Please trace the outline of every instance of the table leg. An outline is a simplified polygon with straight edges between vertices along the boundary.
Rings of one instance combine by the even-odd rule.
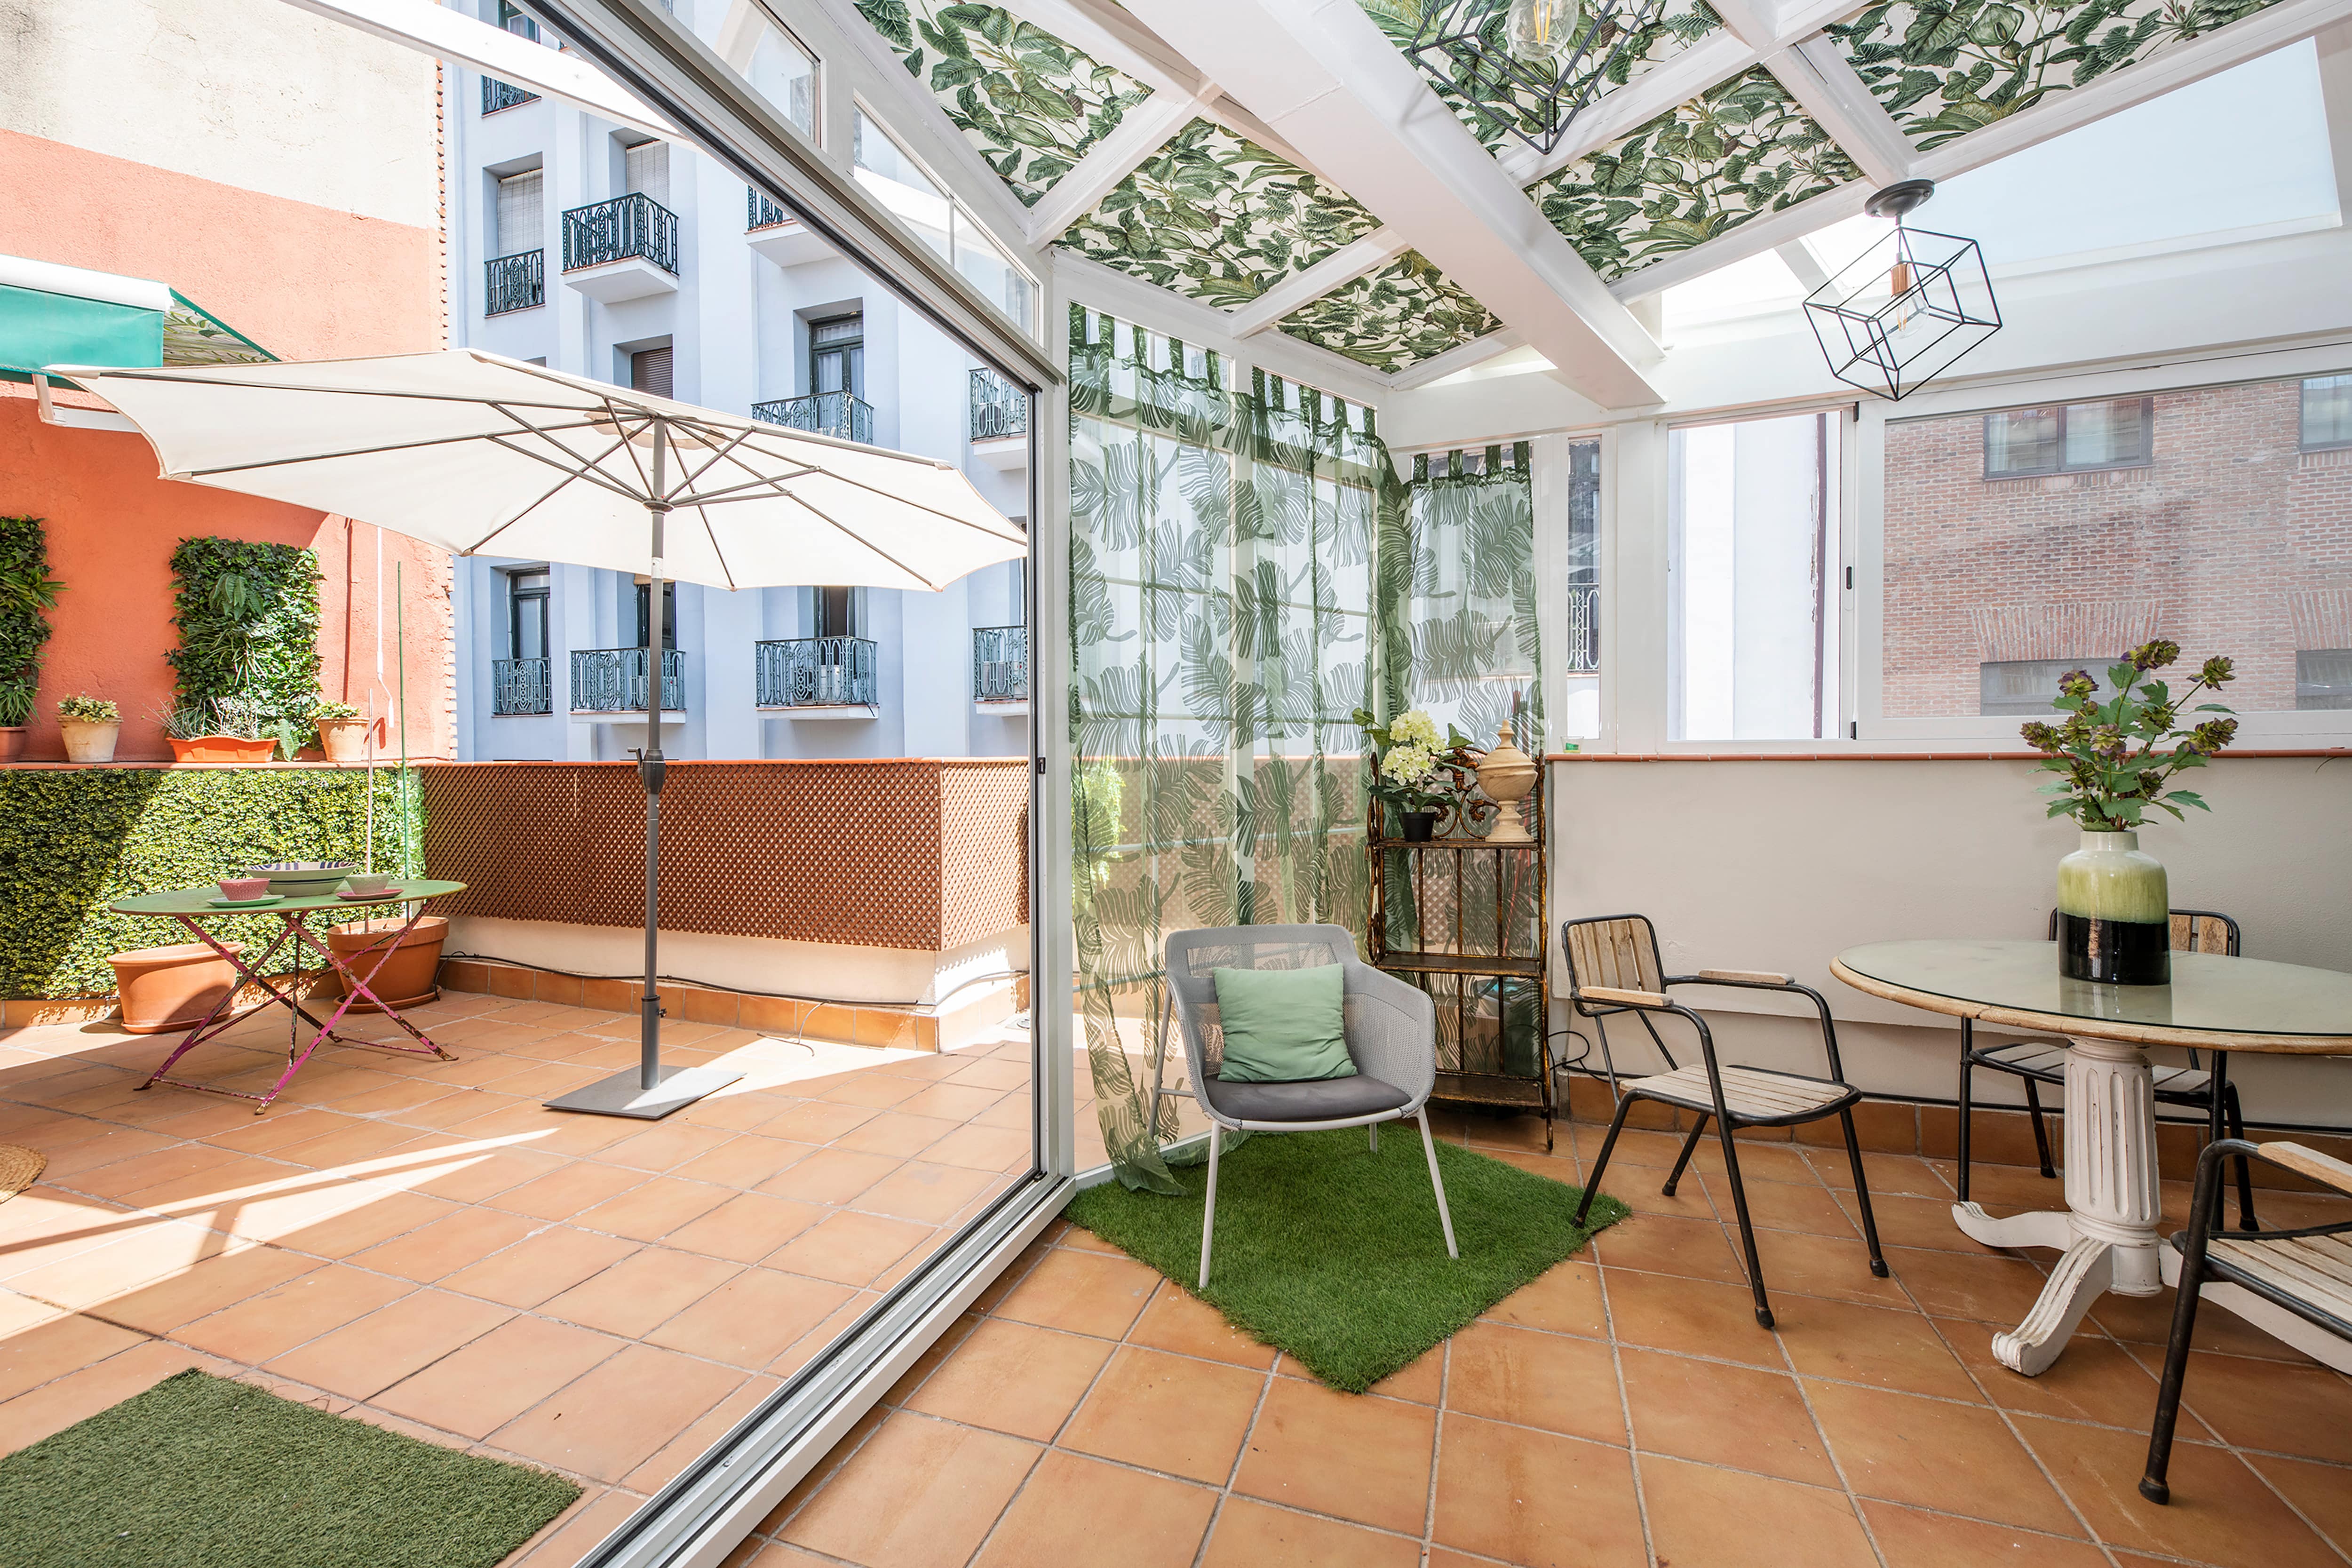
[[[1994,1336],[1996,1359],[2025,1375],[2036,1375],[2053,1363],[2092,1302],[2102,1293],[2150,1296],[2161,1288],[2158,1253],[2160,1208],[2152,1080],[2144,1051],[2127,1043],[2076,1037],[2070,1040],[2066,1068],[2064,1184],[2068,1209],[1995,1218],[1973,1202],[1953,1205],[1953,1219],[1965,1234],[1988,1246],[2063,1248],[2063,1255],[2031,1312],[2017,1330]]]
[[[356,1042],[376,1049],[422,1055],[430,1054],[443,1060],[457,1059],[405,1020],[388,1001],[376,995],[369,984],[397,953],[400,942],[414,929],[425,911],[422,903],[414,906],[405,923],[391,936],[379,957],[364,976],[335,952],[331,944],[322,944],[304,928],[298,936],[350,983],[350,988],[320,1030],[323,1037],[362,996],[374,1005],[384,1017],[419,1043],[420,1050],[377,1041]]]
[[[281,916],[281,930],[259,958],[248,965],[237,952],[216,940],[197,921],[184,916],[173,916],[196,940],[225,959],[236,977],[218,1005],[187,1035],[138,1089],[143,1091],[160,1081],[173,1081],[176,1087],[204,1088],[164,1079],[171,1066],[198,1045],[216,1037],[244,1015],[235,1011],[235,1003],[245,984],[252,982],[276,999],[284,1000],[263,976],[263,971],[291,936],[291,930]]]

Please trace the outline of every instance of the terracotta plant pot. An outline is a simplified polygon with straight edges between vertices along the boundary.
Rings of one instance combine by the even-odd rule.
[[[98,722],[62,718],[59,721],[68,761],[83,764],[110,763],[114,757],[121,726],[119,721]]]
[[[22,759],[27,731],[25,726],[0,726],[0,763],[15,763]]]
[[[366,761],[366,738],[369,722],[365,718],[355,718],[321,721],[317,727],[325,761],[337,763],[361,763]]]
[[[223,735],[208,735],[191,739],[170,738],[175,762],[257,764],[269,763],[275,755],[276,744],[274,738],[247,739]]]
[[[427,916],[421,919],[387,960],[382,946],[393,939],[405,922],[401,918],[384,918],[330,926],[328,942],[338,957],[367,978],[370,992],[401,1009],[437,998],[436,975],[448,923],[446,918]],[[371,1012],[378,1009],[363,998],[352,1004],[352,1012]],[[352,987],[339,972],[337,978],[342,994],[349,994]],[[383,967],[370,973],[380,959]]]
[[[236,973],[225,958],[203,943],[184,943],[117,952],[109,959],[115,972],[121,1013],[121,1028],[129,1033],[143,1035],[191,1027],[204,1020],[236,984]],[[224,942],[233,952],[243,952],[242,943]]]

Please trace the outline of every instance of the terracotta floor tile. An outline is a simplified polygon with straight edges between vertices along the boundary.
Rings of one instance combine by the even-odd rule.
[[[934,1082],[893,1107],[896,1113],[940,1119],[960,1125],[982,1113],[1004,1098],[1004,1091],[966,1082]]]
[[[1953,1191],[1944,1168],[1937,1163],[1919,1157],[1864,1152],[1864,1174],[1874,1199],[1881,1194],[1931,1198],[1949,1203]],[[1805,1149],[1807,1163],[1825,1185],[1843,1191],[1852,1191],[1853,1180],[1849,1163],[1843,1150]]]
[[[683,1122],[665,1121],[606,1146],[595,1155],[600,1162],[648,1172],[666,1172],[690,1160],[707,1155],[734,1139],[730,1130],[703,1127]]]
[[[866,1285],[903,1257],[929,1242],[937,1233],[932,1227],[863,1213],[836,1213],[806,1229],[767,1256],[768,1267],[849,1285]]]
[[[1622,1343],[1735,1361],[1782,1371],[1786,1366],[1777,1339],[1756,1321],[1752,1296],[1746,1286],[1610,1268],[1603,1271],[1614,1335]]]
[[[1873,1194],[1874,1215],[1883,1247],[1910,1247],[1980,1256],[1990,1251],[1959,1230],[1951,1218],[1951,1198]],[[1851,1191],[1840,1191],[1834,1195],[1849,1215],[1858,1216]]]
[[[680,1178],[740,1188],[756,1187],[816,1151],[814,1145],[761,1134],[741,1133],[677,1167],[672,1173]]]
[[[1026,1167],[1031,1158],[1032,1138],[1026,1128],[1001,1128],[978,1125],[963,1125],[922,1151],[924,1160],[936,1163],[997,1172],[1005,1172]]]
[[[2147,1458],[2147,1434],[2022,1415],[2015,1419],[2025,1439],[2102,1540],[2111,1545],[2237,1568],[2315,1568],[2323,1563],[2340,1568],[2342,1559],[2249,1471],[2244,1462],[2225,1450],[2193,1443],[2176,1443],[2168,1468],[2171,1502],[2163,1506],[2148,1503],[2136,1489]]]
[[[316,1269],[174,1330],[173,1338],[215,1354],[248,1364],[265,1362],[330,1332],[407,1294],[411,1288],[403,1281],[332,1264]]]
[[[872,1568],[961,1568],[982,1542],[1034,1464],[1042,1450],[1019,1439],[901,1412],[890,1415],[846,1464],[779,1533],[782,1541]]]
[[[224,1254],[234,1245],[229,1237],[196,1226],[159,1220],[126,1226],[109,1242],[7,1277],[10,1289],[59,1306],[78,1309],[93,1307],[161,1279],[168,1279],[205,1258]]]
[[[1215,1490],[1050,1450],[1008,1508],[974,1563],[976,1568],[1031,1568],[1034,1564],[1088,1562],[1117,1563],[1123,1568],[1190,1568],[1220,1496]]]
[[[1612,1347],[1605,1342],[1478,1321],[1459,1332],[1451,1342],[1451,1362],[1444,1395],[1448,1410],[1622,1446],[1628,1439]]]
[[[129,1201],[139,1190],[238,1163],[244,1156],[235,1151],[198,1142],[184,1142],[143,1152],[113,1163],[82,1170],[70,1180],[73,1190],[101,1197]],[[45,1170],[44,1176],[53,1182],[64,1181],[64,1177]]]
[[[272,1359],[268,1367],[281,1375],[353,1399],[365,1399],[494,1329],[514,1314],[502,1307],[437,1290],[418,1290],[304,1345]]]
[[[1656,1553],[1661,1563],[1736,1565],[1740,1568],[1876,1568],[1877,1557],[1849,1499],[1843,1492],[1668,1458],[1643,1458],[1641,1478]]]
[[[1995,1405],[2011,1410],[2145,1430],[2150,1422],[2158,1395],[2157,1379],[2123,1347],[2095,1334],[2076,1333],[2056,1363],[2037,1376],[2027,1378],[2000,1364],[1991,1352],[1992,1330],[1982,1324],[1947,1321],[1936,1324]],[[2191,1440],[2212,1441],[2214,1434],[2184,1407],[2179,1435]]]
[[[1884,1308],[1809,1297],[1793,1297],[1776,1303],[1776,1328],[1781,1343],[1797,1371],[1809,1376],[1864,1384],[1873,1387],[1981,1403],[1983,1397],[1962,1363],[1927,1318],[1914,1310]],[[1969,1324],[1966,1331],[1979,1337],[1989,1334],[1982,1325]]]
[[[1120,1347],[1061,1437],[1060,1447],[1205,1482],[1222,1484],[1227,1479],[1266,1380],[1249,1371],[1131,1347]]]
[[[1301,1379],[1276,1378],[1267,1390],[1234,1482],[1235,1491],[1296,1509],[1336,1516],[1385,1530],[1418,1535],[1424,1519],[1436,1422],[1435,1411],[1424,1406],[1375,1396],[1350,1395]]]
[[[220,1363],[168,1342],[148,1341],[0,1404],[0,1455],[16,1451],[147,1389],[162,1379],[194,1365],[217,1372],[227,1370]]]
[[[282,1147],[273,1152],[276,1159],[317,1169],[331,1170],[377,1159],[392,1149],[415,1136],[415,1128],[404,1124],[365,1120],[321,1137]]]
[[[216,1219],[241,1236],[326,1258],[341,1258],[457,1211],[459,1205],[416,1194],[330,1178],[315,1188],[242,1203],[233,1214]]]
[[[9,1331],[0,1340],[0,1401],[5,1401],[149,1341],[145,1335],[77,1312],[50,1317],[35,1326]]]
[[[922,1083],[887,1074],[852,1071],[823,1084],[816,1091],[816,1098],[845,1105],[886,1110],[922,1090]]]
[[[803,1100],[757,1127],[761,1135],[814,1145],[826,1145],[877,1115],[877,1108],[845,1104],[827,1100]]]
[[[140,1129],[123,1128],[75,1117],[61,1119],[47,1137],[12,1133],[11,1140],[42,1149],[48,1158],[43,1175],[44,1182],[89,1191],[76,1177],[142,1155],[183,1146],[183,1140]]]
[[[586,1162],[574,1162],[547,1174],[525,1182],[488,1200],[490,1206],[546,1220],[565,1220],[638,1185],[642,1178],[635,1173]]]
[[[779,1384],[780,1379],[756,1375],[739,1384],[733,1392],[685,1426],[625,1478],[624,1485],[632,1490],[648,1493],[658,1490],[709,1450],[758,1406]]]
[[[320,1267],[317,1260],[269,1247],[254,1247],[234,1254],[204,1258],[183,1272],[103,1302],[95,1310],[107,1321],[151,1333],[164,1334],[191,1321],[281,1285]]]
[[[642,1247],[537,1308],[544,1315],[630,1338],[639,1338],[741,1271],[737,1265],[658,1247]]]
[[[2020,1568],[2105,1568],[2106,1556],[2092,1543],[2026,1531],[2011,1527],[1910,1509],[1878,1501],[1865,1501],[1861,1506],[1887,1568],[1982,1568],[1994,1563],[2015,1563]]]
[[[851,1291],[838,1285],[757,1268],[743,1270],[644,1336],[646,1341],[701,1357],[754,1370],[763,1367],[851,1298]]]
[[[1126,1335],[1163,1277],[1134,1259],[1061,1249],[1050,1250],[993,1309],[995,1315],[1051,1328],[1115,1339]]]
[[[1606,1304],[1599,1270],[1591,1261],[1574,1257],[1553,1267],[1528,1285],[1504,1298],[1482,1315],[1486,1319],[1527,1328],[1599,1338],[1607,1337]]]
[[[1435,1407],[1440,1404],[1444,1389],[1447,1347],[1441,1342],[1395,1373],[1375,1383],[1368,1392],[1371,1394]],[[1277,1375],[1318,1382],[1290,1358],[1285,1357],[1276,1364]]]
[[[2352,1557],[2352,1474],[2338,1467],[2268,1456],[2248,1456],[2246,1460],[2346,1554]]]
[[[1908,1307],[1912,1301],[1901,1284],[1872,1274],[1867,1249],[1858,1236],[1844,1237],[1758,1228],[1756,1239],[1767,1289],[1776,1302],[1782,1295],[1811,1295],[1885,1306]]]
[[[860,1209],[928,1225],[944,1225],[970,1202],[1007,1184],[1000,1174],[911,1160],[860,1193],[853,1202]]]
[[[2117,1339],[2132,1344],[2158,1347],[2168,1344],[2177,1296],[2168,1288],[2150,1297],[2103,1296],[2094,1304],[2086,1320]],[[2300,1365],[2316,1365],[2310,1358],[2226,1310],[2200,1310],[2192,1345],[2195,1349],[2258,1359],[2279,1360]]]
[[[1635,1268],[1655,1273],[1727,1282],[1743,1281],[1744,1274],[1725,1226],[1711,1222],[1654,1215],[1637,1215],[1613,1226],[1593,1239],[1591,1255],[1604,1267]]]
[[[1229,1325],[1219,1311],[1171,1282],[1163,1280],[1127,1337],[1129,1342],[1263,1371],[1272,1366],[1277,1352]]]
[[[348,1260],[356,1266],[428,1284],[486,1259],[529,1237],[543,1224],[533,1218],[485,1208],[468,1207],[353,1255]]]
[[[409,1191],[466,1204],[478,1204],[536,1178],[563,1168],[565,1160],[536,1151],[509,1148],[485,1154],[457,1154],[448,1162],[448,1168],[420,1180],[404,1180],[403,1184]],[[392,1152],[398,1156],[416,1145],[404,1145]]]
[[[1815,1415],[1851,1489],[1859,1495],[2016,1525],[2053,1534],[2075,1534],[2074,1517],[2000,1415],[1987,1407],[1807,1380],[1806,1390]]]
[[[628,1474],[687,1425],[727,1397],[745,1380],[741,1373],[661,1349],[630,1344],[490,1436],[489,1445],[561,1469],[610,1482]]]
[[[1295,1513],[1237,1497],[1227,1499],[1201,1561],[1202,1568],[1419,1568],[1422,1549],[1414,1542],[1302,1513]]]
[[[444,1278],[439,1283],[445,1289],[519,1308],[534,1308],[636,1252],[638,1243],[554,1225],[488,1258]]]
[[[584,1229],[606,1232],[643,1241],[657,1240],[711,1211],[734,1194],[727,1188],[657,1176],[573,1216],[571,1222]]]
[[[671,1233],[665,1242],[670,1247],[740,1262],[756,1262],[835,1212],[823,1205],[799,1203],[757,1192],[744,1192],[729,1198],[709,1213]]]
[[[1627,1449],[1461,1416],[1448,1416],[1438,1464],[1433,1542],[1532,1568],[1635,1568],[1647,1561]]]
[[[374,1396],[371,1404],[436,1427],[479,1440],[621,1349],[621,1341],[539,1318],[516,1317]]]
[[[1895,1278],[1924,1310],[1937,1317],[1964,1319],[2006,1329],[2015,1326],[2030,1312],[2045,1281],[2042,1272],[2018,1256],[1982,1252],[1969,1254],[1888,1247],[1885,1255]],[[2056,1255],[2043,1252],[2035,1256],[2047,1259]]]
[[[901,1167],[903,1161],[880,1155],[836,1148],[821,1149],[758,1184],[758,1191],[803,1202],[843,1205]]]
[[[962,1122],[933,1117],[906,1114],[895,1110],[882,1113],[835,1139],[834,1147],[902,1158],[911,1157],[961,1127]]]
[[[1654,1453],[1767,1475],[1815,1487],[1843,1488],[1796,1380],[1787,1374],[1719,1365],[1675,1355],[1627,1349],[1622,1355],[1626,1395],[1636,1446],[1645,1456]]]
[[[1105,1341],[996,1320],[979,1321],[905,1403],[909,1409],[1042,1442],[1051,1441],[1083,1398],[1108,1360],[1114,1346]]]
[[[2326,1368],[2192,1352],[2183,1383],[2183,1404],[2231,1445],[2352,1466],[2352,1379]],[[2116,1423],[2146,1426],[2154,1410],[2155,1390],[2151,1384],[2137,1417]],[[2149,1373],[2160,1375],[2164,1359],[2158,1352],[2143,1350],[2139,1360]],[[2212,1309],[2200,1302],[2200,1318]]]
[[[1759,1181],[1750,1178],[1747,1194],[1751,1221],[1757,1227],[1804,1232],[1849,1240],[1860,1250],[1860,1229],[1830,1189],[1812,1181],[1802,1184],[1779,1181]],[[1703,1185],[1716,1213],[1727,1226],[1737,1222],[1727,1177],[1719,1173],[1693,1183],[1686,1177],[1685,1185]]]

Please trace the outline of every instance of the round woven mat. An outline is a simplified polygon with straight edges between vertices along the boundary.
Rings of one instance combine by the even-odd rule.
[[[47,1157],[38,1151],[19,1146],[0,1144],[0,1203],[34,1184],[46,1165]]]

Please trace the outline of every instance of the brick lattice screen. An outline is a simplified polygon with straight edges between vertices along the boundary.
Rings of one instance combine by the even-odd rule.
[[[671,762],[663,793],[660,921],[665,930],[938,952],[1026,921],[1026,773],[1022,761],[893,759],[872,762]],[[624,927],[643,924],[644,813],[634,763],[433,764],[423,769],[428,874],[468,883],[467,890],[436,903],[439,913]]]

